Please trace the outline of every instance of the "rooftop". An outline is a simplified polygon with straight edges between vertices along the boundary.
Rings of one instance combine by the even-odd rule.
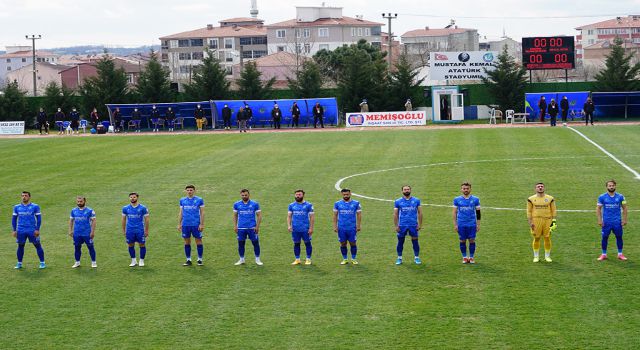
[[[237,25],[239,26],[232,26],[214,27],[210,26],[193,30],[161,37],[160,40],[180,39],[201,38],[228,37],[236,37],[259,36],[266,36],[266,28],[261,25],[254,25],[244,26]]]
[[[426,37],[432,37],[445,36],[455,34],[459,34],[464,33],[470,31],[475,31],[475,29],[457,28],[458,27],[450,28],[445,28],[431,29],[427,27],[423,29],[418,29],[409,31],[400,36],[403,38]]]
[[[619,17],[612,19],[591,24],[585,25],[575,28],[577,30],[582,30],[583,28],[596,29],[621,28],[627,28],[640,27],[640,15],[632,15],[625,17]]]
[[[17,58],[28,57],[32,57],[32,52],[33,51],[30,50],[26,51],[18,51],[10,53],[8,53],[0,55],[0,58]],[[58,55],[48,51],[40,51],[36,50],[36,56],[41,57],[54,57]]]
[[[321,18],[316,20],[312,22],[299,22],[295,19],[285,21],[267,25],[268,28],[284,28],[297,27],[320,26],[347,26],[345,25],[354,26],[374,26],[383,25],[383,23],[374,22],[361,19],[343,16],[342,18]]]

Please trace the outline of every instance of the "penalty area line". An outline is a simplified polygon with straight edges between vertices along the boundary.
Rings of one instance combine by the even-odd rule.
[[[575,129],[572,127],[568,127],[568,130],[569,129],[576,133],[583,138],[600,150],[628,171],[632,173],[634,175],[635,179],[640,180],[640,173],[633,169],[609,152],[604,148],[595,142],[579,131]]]

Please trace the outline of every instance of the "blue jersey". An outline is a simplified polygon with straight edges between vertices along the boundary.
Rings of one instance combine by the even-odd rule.
[[[144,218],[150,214],[144,205],[140,204],[135,207],[130,204],[123,207],[122,211],[122,215],[127,218],[126,223],[126,232],[136,233],[140,233],[144,232]]]
[[[360,203],[356,200],[350,199],[352,200],[346,201],[342,200],[335,202],[333,211],[338,214],[337,219],[337,225],[339,230],[356,230],[357,220],[357,212],[361,212],[361,207]]]
[[[185,197],[179,200],[179,204],[182,211],[182,226],[199,226],[201,222],[200,212],[200,208],[204,206],[204,202],[202,198],[195,196],[193,198]]]
[[[96,215],[92,208],[86,207],[82,209],[78,207],[71,210],[70,219],[74,221],[74,225],[73,236],[90,236],[91,230],[91,220],[95,219]]]
[[[603,223],[607,225],[616,224],[621,224],[621,209],[623,204],[626,204],[626,200],[622,194],[616,193],[612,197],[607,193],[605,193],[599,196],[597,205],[602,207],[602,215]]]
[[[421,205],[421,201],[417,198],[411,196],[408,200],[402,197],[395,201],[394,207],[398,210],[399,219],[398,224],[400,226],[418,226],[418,209]]]
[[[17,219],[16,230],[18,232],[34,232],[35,230],[39,230],[38,223],[41,214],[40,209],[38,205],[34,203],[30,203],[26,205],[22,204],[15,205],[13,209],[13,216]]]
[[[457,209],[457,225],[460,227],[469,227],[476,226],[477,222],[476,211],[480,209],[480,202],[479,198],[471,195],[468,199],[461,195],[453,199],[453,204]]]
[[[256,202],[250,199],[246,204],[241,200],[233,204],[233,210],[238,216],[237,229],[250,229],[256,227],[256,213],[261,212],[260,205]]]
[[[288,213],[291,213],[291,219],[293,232],[308,232],[310,225],[310,216],[314,213],[314,209],[312,204],[305,201],[301,203],[295,202],[289,204],[288,209]]]

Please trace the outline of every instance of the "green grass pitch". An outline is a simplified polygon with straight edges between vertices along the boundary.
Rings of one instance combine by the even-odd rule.
[[[0,220],[4,237],[0,246],[0,349],[378,349],[430,349],[633,348],[638,346],[640,271],[639,212],[631,211],[625,232],[627,261],[598,261],[600,237],[594,210],[597,196],[605,191],[605,180],[615,177],[632,210],[640,208],[640,180],[567,128],[533,128],[376,130],[311,133],[270,133],[1,139]],[[484,208],[475,266],[462,265],[449,207],[424,205],[425,227],[421,235],[423,265],[394,266],[396,238],[392,228],[392,202],[363,199],[363,229],[359,236],[359,266],[341,266],[337,239],[331,228],[332,206],[341,196],[333,187],[339,179],[362,172],[416,166],[349,178],[343,184],[359,194],[389,200],[399,197],[401,184],[412,184],[414,194],[428,204],[448,205],[459,192],[459,183],[470,181]],[[537,181],[545,181],[548,193],[556,197],[559,210],[592,210],[588,212],[559,212],[552,254],[554,262],[533,264],[525,212],[490,208],[523,208]],[[49,268],[39,271],[34,248],[27,244],[23,271],[14,271],[16,243],[10,234],[11,211],[22,190],[29,190],[43,212],[42,240]],[[176,229],[179,197],[191,182],[206,201],[205,266],[183,268],[183,243]],[[263,267],[253,265],[251,244],[247,244],[247,266],[233,266],[238,256],[230,208],[244,186],[261,205],[264,218],[261,233]],[[304,188],[316,211],[313,266],[293,266],[292,240],[286,229],[286,211],[296,188]],[[149,207],[152,221],[145,268],[128,268],[129,258],[120,227],[120,211],[132,190],[141,193],[140,201]],[[91,269],[85,247],[81,269],[71,269],[74,248],[67,234],[68,215],[78,194],[85,195],[99,217],[96,238],[98,269]],[[640,125],[576,127],[635,170],[640,170]],[[405,256],[411,257],[410,242],[405,243]],[[615,252],[615,239],[611,236],[610,250]]]

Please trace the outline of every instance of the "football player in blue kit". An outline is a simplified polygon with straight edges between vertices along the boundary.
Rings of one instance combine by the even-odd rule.
[[[419,232],[422,227],[423,216],[422,211],[421,202],[418,198],[411,196],[411,187],[406,185],[401,188],[403,196],[395,201],[394,206],[394,224],[397,234],[398,243],[397,244],[397,254],[396,265],[402,264],[403,260],[402,256],[405,239],[408,234],[411,238],[414,254],[414,260],[415,264],[422,264],[421,260],[419,256],[420,247],[418,242]]]
[[[183,266],[192,266],[191,253],[191,236],[193,236],[196,242],[197,253],[198,257],[197,262],[199,266],[203,266],[203,253],[202,232],[204,229],[204,202],[202,198],[195,195],[196,190],[194,185],[187,185],[185,189],[187,196],[180,199],[179,204],[180,208],[179,213],[179,218],[178,231],[182,233],[182,237],[184,240],[184,248],[186,260]]]
[[[340,245],[340,249],[342,257],[341,265],[345,265],[348,263],[347,254],[347,242],[349,243],[351,256],[351,260],[352,264],[357,265],[357,234],[361,229],[361,206],[359,201],[351,199],[351,191],[344,187],[341,191],[343,199],[335,202],[333,212],[334,212],[333,219],[334,232],[338,233],[338,238]]]
[[[149,212],[147,208],[138,202],[139,195],[135,192],[129,193],[130,204],[122,208],[122,230],[125,237],[131,259],[130,267],[134,267],[137,265],[142,267],[146,265],[144,261],[146,254],[146,240],[149,234]],[[136,259],[135,244],[137,241],[140,252],[140,258],[139,263]]]
[[[44,253],[40,240],[40,228],[42,222],[40,208],[37,204],[31,202],[31,193],[24,190],[21,194],[22,203],[13,206],[12,225],[13,230],[12,234],[18,244],[17,253],[17,260],[16,269],[21,269],[27,239],[33,244],[35,248],[40,261],[39,268],[42,269],[46,268]]]
[[[96,215],[93,209],[86,206],[86,198],[82,196],[76,196],[76,202],[77,206],[71,210],[69,222],[69,234],[73,239],[75,250],[75,262],[72,266],[72,268],[76,268],[80,267],[81,252],[82,244],[86,244],[88,250],[91,258],[91,268],[97,268],[96,255],[93,238],[94,239],[95,234],[96,220]]]
[[[305,192],[301,189],[299,189],[294,192],[294,197],[295,201],[288,205],[288,209],[287,222],[288,230],[291,234],[294,245],[294,253],[295,259],[292,265],[300,265],[301,263],[300,257],[301,251],[301,241],[304,241],[306,250],[306,254],[305,265],[311,265],[312,247],[311,241],[314,228],[314,224],[315,218],[314,209],[312,204],[304,200]]]
[[[250,194],[248,189],[242,189],[240,193],[242,199],[234,203],[233,208],[234,230],[237,235],[239,259],[234,265],[241,265],[245,264],[245,245],[247,237],[252,243],[254,248],[255,260],[256,264],[260,266],[263,264],[260,258],[259,230],[262,217],[259,203],[250,199]]]

